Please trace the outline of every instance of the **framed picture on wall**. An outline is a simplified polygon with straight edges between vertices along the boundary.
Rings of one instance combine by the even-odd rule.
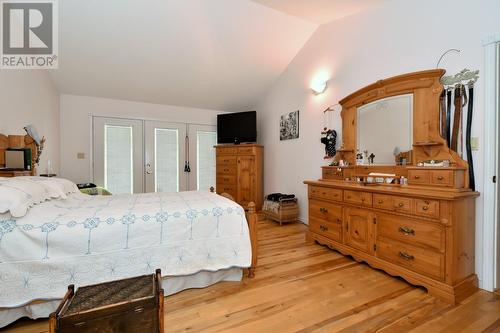
[[[286,140],[295,139],[299,138],[299,110],[292,112],[282,115],[280,119],[280,141]]]

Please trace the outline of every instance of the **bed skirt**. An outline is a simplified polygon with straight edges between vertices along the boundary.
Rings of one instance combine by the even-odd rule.
[[[191,275],[183,276],[164,277],[162,285],[165,292],[165,296],[173,295],[183,290],[197,288],[203,288],[214,284],[221,281],[242,281],[242,268],[230,268],[213,272],[203,271]],[[0,310],[0,328],[4,327],[23,317],[27,317],[33,319],[44,318],[48,318],[51,313],[54,312],[59,304],[60,300],[54,300],[43,303],[8,309],[4,310]]]

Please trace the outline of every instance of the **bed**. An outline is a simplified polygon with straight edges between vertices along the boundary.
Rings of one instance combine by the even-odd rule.
[[[0,178],[0,213],[0,247],[0,328],[5,326],[21,317],[39,318],[48,316],[57,306],[58,302],[64,295],[69,284],[86,285],[151,273],[157,268],[161,268],[165,275],[164,286],[167,295],[189,288],[199,288],[221,281],[239,281],[242,277],[242,269],[248,268],[249,276],[253,276],[256,263],[256,218],[254,205],[250,205],[249,213],[245,213],[242,207],[227,197],[210,192],[199,191],[172,193],[151,193],[130,195],[90,196],[80,193],[71,182],[59,179],[43,179],[39,177],[19,177],[9,180]],[[7,205],[15,206],[6,194],[13,189],[24,193],[32,201],[23,216],[24,207],[15,207],[5,212]],[[45,195],[34,191],[40,187],[45,187]]]

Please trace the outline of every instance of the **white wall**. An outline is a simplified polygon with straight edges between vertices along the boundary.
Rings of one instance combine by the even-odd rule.
[[[91,119],[92,115],[98,116],[117,117],[136,119],[155,120],[211,125],[216,125],[216,115],[223,112],[221,111],[145,103],[111,99],[61,94],[60,98],[61,116],[61,175],[77,183],[92,181],[91,157],[92,147],[92,124]],[[77,159],[77,153],[84,153],[85,159]]]
[[[39,166],[37,168],[37,173],[45,173],[47,170],[47,161],[50,160],[52,164],[52,170],[57,173],[59,169],[60,158],[59,123],[59,95],[55,88],[49,75],[45,70],[0,70],[0,133],[11,135],[13,134],[22,135],[26,134],[23,127],[31,123],[37,130],[40,136],[45,136],[46,141]]]
[[[306,179],[318,179],[321,175],[320,166],[325,164],[323,146],[320,142],[320,132],[324,124],[322,110],[351,93],[377,80],[408,72],[435,68],[437,60],[444,51],[450,48],[462,49],[460,54],[449,54],[440,65],[450,73],[455,73],[464,68],[477,69],[484,75],[484,53],[481,40],[500,31],[500,0],[467,1],[445,0],[424,0],[418,1],[402,0],[391,1],[380,7],[321,26],[298,54],[258,108],[260,143],[265,144],[265,192],[291,192],[296,194],[300,200],[301,219],[306,222],[307,216],[307,199],[306,186],[301,182]],[[483,116],[484,94],[483,83],[480,79],[476,85],[474,117],[472,135],[479,137],[480,147],[474,154],[477,190],[481,191],[483,187]],[[300,139],[280,142],[278,126],[280,114],[300,109]],[[480,280],[482,269],[482,198],[477,199],[476,262]],[[326,92],[315,97],[308,88],[311,80],[321,72],[327,72],[331,78]],[[338,112],[330,125],[341,134],[340,114]]]

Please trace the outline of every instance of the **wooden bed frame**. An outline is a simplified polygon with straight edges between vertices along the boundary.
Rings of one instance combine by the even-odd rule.
[[[252,260],[251,265],[248,269],[248,277],[252,279],[255,275],[255,271],[257,264],[257,258],[258,254],[257,249],[257,227],[258,217],[256,211],[256,206],[254,202],[250,202],[248,205],[248,209],[245,213],[247,220],[250,236],[252,251]],[[233,196],[225,192],[224,192],[219,195],[231,200],[232,201],[236,202]],[[210,192],[215,193],[214,187],[210,187]]]

